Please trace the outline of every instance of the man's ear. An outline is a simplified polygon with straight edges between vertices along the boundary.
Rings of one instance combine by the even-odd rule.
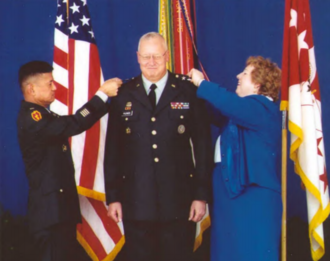
[[[34,85],[31,83],[27,83],[25,87],[25,92],[30,95],[34,95]]]
[[[166,62],[169,62],[169,51],[167,49],[165,56]]]

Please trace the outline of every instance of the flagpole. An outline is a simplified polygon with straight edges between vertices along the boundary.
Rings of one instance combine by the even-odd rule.
[[[283,109],[282,114],[282,202],[283,206],[282,221],[281,245],[281,257],[282,255],[281,261],[286,261],[287,259],[287,123],[286,125],[287,117],[287,111]]]

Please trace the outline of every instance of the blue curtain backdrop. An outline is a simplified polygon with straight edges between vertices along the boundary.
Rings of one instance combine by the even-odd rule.
[[[17,139],[16,119],[22,95],[17,81],[17,71],[21,64],[38,59],[52,63],[54,26],[56,11],[56,0],[0,0],[0,113],[1,117],[0,130],[0,202],[5,210],[8,210],[15,215],[22,215],[26,213],[28,187]],[[236,75],[243,70],[247,57],[251,55],[261,55],[270,58],[281,66],[284,11],[284,0],[196,0],[197,38],[199,56],[211,80],[234,90],[237,83]],[[117,76],[124,79],[137,75],[139,70],[135,54],[139,37],[149,31],[158,31],[158,0],[89,0],[88,2],[104,75],[105,79]],[[329,86],[330,36],[328,27],[330,23],[330,0],[310,0],[314,40],[323,106],[323,123],[326,153],[330,153],[330,124],[328,120],[330,112],[330,91]],[[293,173],[292,165],[289,161],[289,173],[288,211],[289,216],[300,216],[306,220],[305,192],[301,191],[299,178]],[[330,155],[327,161],[329,167]]]

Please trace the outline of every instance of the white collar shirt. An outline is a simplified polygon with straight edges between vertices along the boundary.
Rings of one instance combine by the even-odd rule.
[[[168,77],[168,71],[166,71],[166,73],[158,82],[154,83],[150,81],[142,74],[142,81],[147,94],[148,95],[150,91],[150,87],[152,84],[156,84],[157,88],[155,89],[156,99],[156,104],[157,104],[159,100],[166,85]]]

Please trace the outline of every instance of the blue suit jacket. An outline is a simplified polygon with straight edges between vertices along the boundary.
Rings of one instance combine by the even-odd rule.
[[[280,180],[279,176],[280,164],[281,128],[281,115],[278,106],[266,97],[261,95],[251,95],[242,98],[211,82],[203,81],[198,89],[197,93],[198,97],[205,99],[211,104],[213,110],[217,113],[221,112],[221,114],[226,119],[222,121],[223,125],[220,129],[221,138],[222,176],[225,182],[228,192],[231,197],[236,197],[243,191],[245,187],[254,184],[280,192]]]

